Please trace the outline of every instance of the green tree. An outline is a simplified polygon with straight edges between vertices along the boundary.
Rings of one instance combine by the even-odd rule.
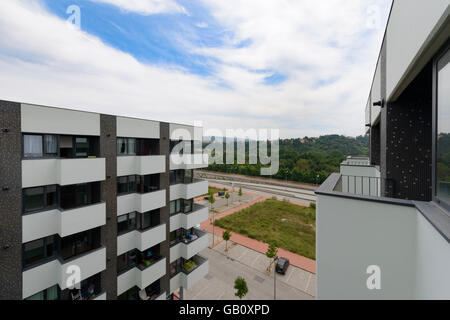
[[[229,201],[230,195],[228,192],[225,194],[225,198],[227,199],[227,207],[229,205]]]
[[[210,209],[212,210],[212,207],[215,202],[215,198],[212,192],[209,196],[209,202],[211,205]]]
[[[237,290],[235,294],[235,296],[239,297],[239,299],[241,299],[248,293],[248,289],[247,284],[244,278],[240,277],[238,277],[235,281],[234,285],[234,289],[236,289]]]
[[[243,194],[242,189],[242,187],[240,187],[238,193],[239,198],[239,202],[241,202],[241,198]]]
[[[267,272],[270,273],[273,261],[273,259],[277,254],[278,250],[275,245],[274,243],[270,243],[266,252],[266,256],[270,259],[270,263],[268,269],[267,267]]]
[[[231,232],[229,230],[225,230],[222,235],[222,237],[226,242],[226,247],[225,251],[229,251],[228,250],[227,244],[231,237]]]

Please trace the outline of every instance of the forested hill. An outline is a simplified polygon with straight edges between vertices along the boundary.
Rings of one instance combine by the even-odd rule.
[[[369,140],[368,136],[359,136],[355,138],[336,135],[328,135],[315,138],[306,137],[295,139],[280,139],[280,168],[277,174],[271,177],[277,179],[308,183],[322,183],[331,173],[339,171],[339,165],[348,155],[359,156],[368,156],[369,152]],[[207,170],[254,176],[260,176],[260,165],[230,165],[210,164]]]

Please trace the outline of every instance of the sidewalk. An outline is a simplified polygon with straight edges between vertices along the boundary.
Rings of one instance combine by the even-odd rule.
[[[295,266],[315,274],[316,272],[316,261],[291,252],[281,248],[278,248],[278,256],[288,258],[291,264]],[[232,232],[230,240],[234,242],[259,252],[265,254],[269,244]],[[261,196],[256,200],[220,213],[214,218],[219,219],[229,215],[246,208],[258,202],[264,201],[268,197]],[[201,223],[201,229],[210,233],[213,233],[213,227],[210,220]],[[216,226],[214,228],[214,234],[220,237],[225,230]],[[221,241],[214,243],[213,247],[220,243]]]

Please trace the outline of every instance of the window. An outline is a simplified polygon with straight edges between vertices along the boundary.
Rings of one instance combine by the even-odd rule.
[[[23,212],[28,213],[37,211],[48,210],[57,207],[57,188],[56,184],[51,186],[29,188],[23,189]]]
[[[134,138],[117,138],[117,155],[134,155],[138,154],[138,140]]]
[[[118,234],[122,234],[136,229],[137,225],[136,212],[132,212],[127,214],[119,216],[118,217]]]
[[[40,135],[34,134],[32,135],[28,134],[24,134],[23,139],[23,155],[25,158],[42,157],[54,157],[58,156],[58,136],[54,135]]]
[[[130,193],[146,193],[154,191],[159,190],[159,174],[152,174],[154,175],[138,176],[134,175],[130,176],[123,176],[117,178],[117,191],[118,195]]]
[[[436,168],[436,195],[438,199],[450,206],[450,62],[450,50],[447,50],[443,57],[438,61],[437,66],[437,133],[436,145],[437,153],[436,160],[437,161]]]
[[[117,180],[117,191],[118,195],[124,194],[128,193],[128,177],[126,176],[124,177],[118,177]]]
[[[188,213],[192,211],[193,204],[193,200],[191,199],[187,200],[183,199],[178,199],[170,202],[169,206],[170,208],[170,213],[171,215],[176,214],[181,212],[186,213]]]
[[[38,135],[24,135],[24,157],[42,157],[43,155],[43,151],[42,136]]]
[[[83,232],[68,236],[60,239],[60,255],[63,260],[66,260],[70,258],[95,249],[100,246],[100,228],[96,228]]]
[[[85,137],[76,137],[75,140],[75,156],[78,157],[88,157],[90,149],[89,148],[89,139]]]
[[[64,210],[68,210],[81,207],[91,205],[100,202],[100,182],[92,182],[94,183],[76,184],[77,185],[61,186],[60,189],[60,207]]]
[[[23,244],[22,251],[23,249],[23,267],[25,268],[38,263],[42,261],[45,261],[55,255],[55,240],[53,235],[48,237],[36,240]]]
[[[27,298],[24,300],[58,300],[59,296],[59,292],[58,285],[55,285],[53,286]]]

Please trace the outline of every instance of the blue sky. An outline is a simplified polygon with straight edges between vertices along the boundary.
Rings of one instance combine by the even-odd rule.
[[[3,73],[0,77],[0,92],[1,98],[177,122],[203,121],[205,128],[227,129],[278,128],[282,137],[299,137],[335,133],[349,135],[363,134],[364,110],[391,0],[320,1],[298,0],[96,0],[19,0],[0,4],[0,59]],[[77,4],[81,11],[81,31],[67,26],[67,7]],[[28,90],[18,90],[19,84],[28,83]]]

